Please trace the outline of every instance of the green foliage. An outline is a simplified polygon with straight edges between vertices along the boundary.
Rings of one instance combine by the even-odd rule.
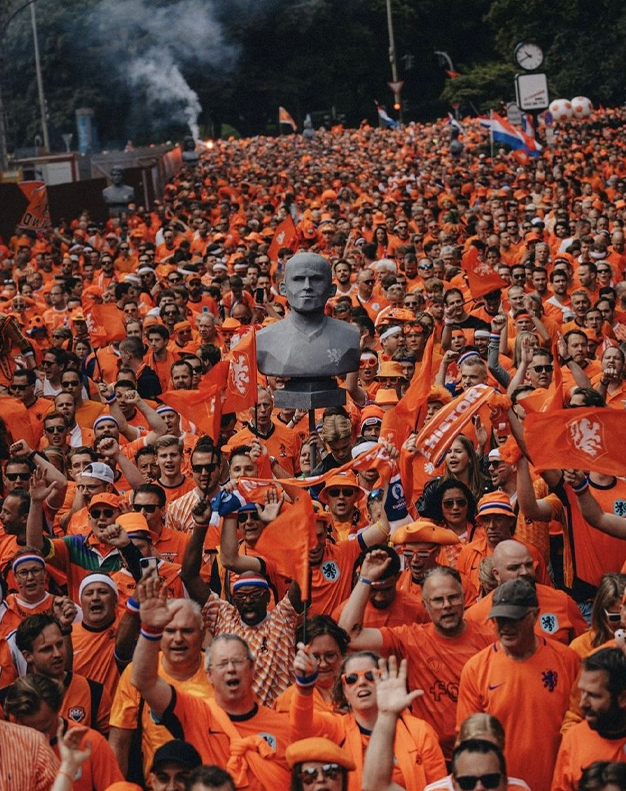
[[[462,114],[477,112],[485,113],[492,109],[496,109],[503,103],[511,101],[514,81],[515,69],[506,63],[490,61],[462,70],[462,76],[447,81],[441,98],[450,104],[460,103]]]

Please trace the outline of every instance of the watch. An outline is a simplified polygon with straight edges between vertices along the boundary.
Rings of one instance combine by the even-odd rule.
[[[516,65],[528,71],[532,71],[540,67],[543,62],[544,55],[542,49],[536,44],[529,42],[522,42],[517,45],[514,51],[514,58]]]

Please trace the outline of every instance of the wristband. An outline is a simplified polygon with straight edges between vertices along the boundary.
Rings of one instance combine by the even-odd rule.
[[[308,676],[303,676],[295,675],[296,684],[300,687],[309,687],[314,686],[317,680],[318,676],[318,672],[316,671]]]
[[[111,404],[117,400],[117,397],[114,393],[113,395],[107,398],[106,400],[107,404]]]
[[[589,477],[586,475],[582,482],[576,487],[572,486],[573,491],[577,494],[582,494],[589,486]]]
[[[139,602],[131,596],[130,596],[127,602],[127,610],[138,615],[140,608]]]
[[[72,625],[70,625],[69,628],[64,629],[60,629],[61,635],[64,636],[68,636],[72,634]]]
[[[452,326],[456,324],[456,321],[453,319],[444,319],[444,324],[447,326]]]
[[[572,363],[573,358],[571,356],[566,358],[561,358],[561,364],[564,365],[568,365],[571,361]]]
[[[143,626],[140,630],[140,635],[145,639],[151,641],[158,641],[162,638],[163,632],[157,633],[152,633],[144,631]]]
[[[34,458],[34,457],[38,455],[36,450],[32,450],[28,455],[28,459],[32,461]]]
[[[366,585],[370,586],[374,583],[370,580],[362,576],[358,576],[358,581]]]
[[[383,526],[380,521],[381,520],[377,520],[375,524],[375,525],[383,535],[388,539],[390,535],[390,531],[387,531]]]
[[[490,340],[499,341],[501,334],[492,330],[491,329],[490,336]]]

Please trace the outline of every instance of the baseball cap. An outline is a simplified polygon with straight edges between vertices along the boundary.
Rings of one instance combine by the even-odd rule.
[[[120,497],[116,494],[109,492],[102,492],[104,493],[93,494],[89,502],[89,509],[96,504],[107,505],[113,508],[119,508],[120,504]]]
[[[530,608],[538,607],[538,602],[536,590],[529,582],[520,578],[516,578],[507,581],[494,590],[492,597],[492,607],[488,617],[490,619],[500,617],[518,620],[524,617]]]
[[[194,769],[202,764],[202,760],[198,752],[192,745],[185,741],[179,739],[175,739],[170,741],[158,748],[154,754],[152,768],[153,772],[159,764],[168,763],[173,763],[178,764],[185,768]]]
[[[100,462],[92,462],[85,467],[80,475],[87,477],[91,477],[109,484],[114,484],[114,474],[112,469],[107,464]]]

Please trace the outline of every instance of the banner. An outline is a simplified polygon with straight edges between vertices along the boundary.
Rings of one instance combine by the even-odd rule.
[[[455,438],[461,433],[462,429],[495,392],[493,388],[483,384],[479,384],[463,392],[451,402],[438,411],[433,416],[422,429],[416,439],[417,448],[427,460],[438,466]]]
[[[19,182],[18,186],[28,201],[28,206],[18,226],[23,229],[28,229],[36,231],[49,229],[51,226],[48,204],[47,190],[44,182],[40,181],[26,181],[24,182]]]
[[[216,444],[219,440],[222,409],[222,401],[226,386],[229,368],[229,362],[224,360],[215,365],[208,374],[208,381],[202,383],[201,389],[187,390],[170,390],[160,395],[160,401],[170,406],[197,426],[200,431],[211,437]]]
[[[123,340],[127,337],[125,325],[123,319],[124,314],[118,309],[115,303],[102,304],[98,303],[93,303],[84,309],[86,321],[92,345],[96,348],[107,345],[112,342]]]
[[[277,227],[268,251],[268,256],[273,263],[278,259],[278,253],[281,248],[289,248],[294,251],[297,247],[297,231],[291,215],[288,215]]]
[[[462,258],[461,262],[461,266],[467,275],[470,292],[472,297],[477,299],[492,291],[508,287],[507,282],[496,273],[489,264],[480,260],[480,254],[477,247],[471,246],[468,251]]]
[[[253,406],[257,401],[257,372],[256,349],[256,334],[253,329],[243,337],[224,358],[229,363],[225,395],[222,406],[222,412],[226,413],[239,412]],[[212,369],[206,377],[208,382],[211,378]]]
[[[524,430],[527,452],[536,471],[565,468],[597,472],[621,477],[626,476],[626,454],[624,450],[624,437],[626,433],[626,412],[605,407],[601,407],[554,410],[549,412],[528,414],[524,422]]]

